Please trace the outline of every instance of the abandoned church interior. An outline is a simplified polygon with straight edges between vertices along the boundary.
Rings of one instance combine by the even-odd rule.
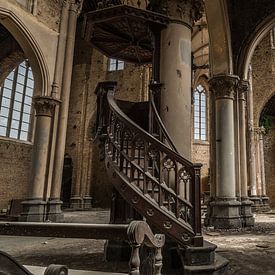
[[[275,4],[272,0],[0,0],[0,251],[0,273],[17,275],[30,274],[142,274],[275,274]],[[245,237],[248,243],[241,247]],[[54,247],[50,240],[57,240]],[[73,247],[72,239],[78,239]],[[62,255],[55,250],[64,250]]]

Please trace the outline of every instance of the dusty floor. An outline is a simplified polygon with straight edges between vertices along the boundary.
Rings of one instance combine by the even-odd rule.
[[[128,268],[127,263],[123,263],[105,262],[103,258],[104,241],[94,240],[63,239],[51,238],[44,238],[14,237],[0,236],[0,249],[7,252],[17,258],[22,264],[44,266],[54,263],[65,264],[74,269],[95,270],[99,272],[109,271],[111,274],[115,272],[127,272]],[[250,230],[220,232],[209,229],[204,231],[204,235],[205,239],[218,245],[218,250],[220,254],[230,260],[229,274],[236,274],[241,275],[252,274],[256,275],[265,274],[275,274],[275,212],[267,214],[258,214],[256,217],[256,226]],[[106,223],[109,221],[109,212],[104,210],[81,212],[65,212],[65,217],[67,222]],[[173,271],[165,274],[175,274]]]

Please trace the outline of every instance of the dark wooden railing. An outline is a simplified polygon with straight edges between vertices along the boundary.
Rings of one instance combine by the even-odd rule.
[[[160,97],[161,84],[159,83],[149,84],[149,102],[150,106],[149,111],[149,133],[166,145],[175,152],[178,153],[177,149],[172,140],[172,139],[166,129],[160,117],[158,109],[160,108],[156,106],[157,99]],[[158,102],[157,105],[159,105]]]
[[[133,221],[129,224],[85,224],[59,223],[9,222],[0,222],[0,235],[23,236],[51,237],[60,238],[76,238],[109,240],[128,241],[128,242],[132,249],[129,265],[130,269],[128,274],[136,275],[140,275],[140,261],[139,250],[142,244],[155,250],[153,262],[154,275],[161,275],[162,263],[162,255],[161,251],[165,241],[165,236],[161,234],[153,234],[148,224],[143,221]],[[10,256],[0,251],[0,274],[10,274],[31,275],[31,273],[17,262]],[[65,266],[50,265],[44,273],[46,275],[66,275],[68,271]]]
[[[137,8],[146,7],[148,6],[148,1],[146,0],[94,0],[93,2],[94,8],[98,10],[101,9],[108,8],[120,5],[127,5],[137,7]]]
[[[202,244],[201,229],[200,200],[200,165],[196,166],[182,157],[176,152],[168,147],[163,140],[168,137],[163,130],[158,131],[160,140],[145,131],[123,113],[114,100],[114,91],[109,91],[107,97],[109,108],[109,120],[107,130],[106,157],[107,169],[111,166],[124,182],[121,186],[116,186],[121,195],[152,223],[158,226],[163,231],[182,244],[189,244],[198,245]],[[159,222],[160,214],[164,220]],[[159,215],[155,215],[155,211],[159,211]],[[169,143],[172,148],[174,143]],[[147,207],[147,205],[153,206],[153,208]],[[130,188],[127,193],[127,188]]]

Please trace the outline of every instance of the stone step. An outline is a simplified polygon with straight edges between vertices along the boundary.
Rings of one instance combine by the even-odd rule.
[[[115,275],[124,275],[128,273],[115,273],[111,272],[93,271],[89,271],[79,270],[69,269],[69,275],[106,275],[110,274]],[[44,273],[46,269],[46,267],[32,266],[25,266],[25,268],[29,270],[29,271],[35,275],[44,275]]]

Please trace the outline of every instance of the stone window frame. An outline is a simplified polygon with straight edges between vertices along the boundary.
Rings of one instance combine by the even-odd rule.
[[[31,141],[32,126],[33,118],[33,114],[32,101],[34,90],[34,79],[33,75],[32,70],[27,60],[25,60],[14,68],[6,78],[3,83],[0,87],[0,137],[4,137],[18,140],[23,141]]]
[[[193,104],[194,108],[193,113],[193,134],[194,142],[206,142],[208,139],[208,127],[207,122],[208,116],[207,91],[203,84],[198,84],[194,90],[193,93]],[[195,114],[197,113],[198,115]]]
[[[271,47],[274,51],[275,49],[275,27],[273,27],[270,32],[270,35]]]
[[[109,58],[108,61],[108,71],[110,72],[115,71],[119,71],[124,70],[125,64],[125,62],[118,59],[113,58]]]

